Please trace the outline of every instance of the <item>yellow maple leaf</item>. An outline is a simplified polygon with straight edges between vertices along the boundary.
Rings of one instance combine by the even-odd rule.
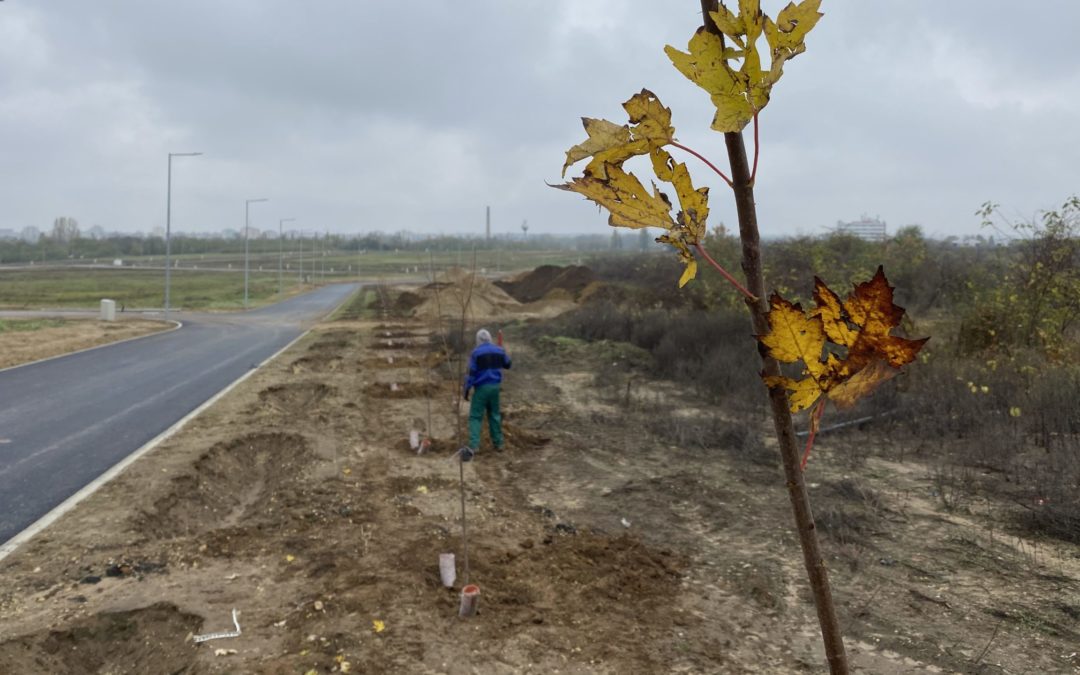
[[[674,129],[671,125],[671,110],[663,105],[655,94],[645,88],[623,104],[630,121],[634,125],[631,129],[631,135],[635,141],[648,141],[650,148],[661,147],[671,142],[674,136]]]
[[[820,383],[812,377],[807,377],[801,380],[797,380],[784,376],[764,376],[764,382],[769,387],[781,387],[789,390],[789,404],[791,412],[796,413],[812,406],[822,395],[822,389]]]
[[[805,51],[805,37],[822,15],[818,10],[821,0],[803,0],[797,4],[791,3],[780,12],[775,22],[761,12],[758,0],[739,0],[739,15],[735,14],[722,5],[710,15],[723,37],[712,33],[704,27],[699,28],[688,44],[688,53],[668,46],[664,49],[672,63],[681,73],[708,93],[717,110],[712,123],[712,129],[723,132],[740,132],[769,101],[772,86],[781,78],[785,62]],[[763,33],[769,46],[770,61],[768,70],[763,70],[757,43]],[[741,61],[737,69],[732,64],[736,61]],[[727,38],[735,47],[725,45]]]
[[[807,315],[800,305],[791,303],[774,292],[770,299],[770,310],[769,314],[770,332],[758,338],[773,357],[782,362],[794,363],[800,361],[804,363],[803,375],[808,376],[800,380],[782,376],[765,377],[766,384],[771,387],[779,386],[789,390],[791,412],[798,412],[813,405],[823,393],[828,390],[830,381],[829,370],[836,365],[831,360],[823,364],[821,360],[826,338],[820,317]]]
[[[621,126],[605,120],[582,118],[589,138],[568,150],[563,170],[584,159],[591,157],[581,176],[552,187],[579,193],[609,211],[609,225],[637,229],[649,227],[668,230],[656,241],[674,246],[685,268],[678,285],[683,286],[696,276],[697,264],[693,249],[706,236],[707,228],[709,188],[695,188],[685,163],[676,162],[663,147],[673,142],[674,129],[671,124],[671,113],[652,92],[644,89],[623,104],[631,124]],[[649,154],[657,179],[672,184],[681,209],[672,217],[672,202],[654,183],[651,193],[635,175],[623,169],[623,163],[632,156]]]
[[[676,227],[685,231],[685,238],[691,245],[699,243],[707,234],[706,221],[709,213],[708,204],[709,187],[694,188],[686,163],[676,163],[667,151],[657,148],[650,153],[655,173],[658,178],[672,184],[679,202],[680,210],[676,217]]]
[[[671,204],[667,196],[654,186],[651,194],[634,175],[623,171],[620,166],[607,164],[604,178],[587,174],[555,187],[581,194],[609,211],[609,225],[633,228],[653,227],[671,230],[675,223],[670,216]]]
[[[839,296],[834,292],[819,278],[815,276],[815,286],[813,297],[817,306],[810,314],[821,319],[824,332],[830,341],[846,347],[852,346],[857,336],[857,332],[849,326],[844,317],[844,308]]]
[[[631,157],[645,154],[672,141],[675,129],[671,126],[671,110],[662,105],[657,97],[650,91],[644,89],[622,104],[634,126],[616,124],[607,120],[590,118],[581,118],[588,137],[585,141],[569,149],[563,168],[563,176],[570,166],[588,157],[593,157],[583,173],[602,179],[607,177],[607,165],[619,166]]]
[[[697,269],[697,263],[689,244],[680,233],[671,233],[662,235],[656,239],[657,242],[667,244],[673,246],[676,250],[679,256],[680,260],[685,266],[684,271],[680,278],[678,284],[680,288],[696,277]]]
[[[631,139],[629,127],[625,125],[619,125],[604,119],[582,118],[583,125],[588,136],[587,140],[569,149],[566,153],[567,157],[563,167],[563,176],[570,166],[585,158],[596,156],[604,161],[616,161],[619,155],[612,150],[631,144]]]
[[[374,632],[379,633],[383,632],[386,627],[385,622],[381,620],[375,619],[373,622],[373,628]]]
[[[820,373],[823,366],[820,360],[825,343],[825,334],[820,317],[814,316],[807,316],[800,305],[791,303],[783,298],[776,292],[770,298],[770,310],[768,315],[771,331],[767,334],[759,337],[759,341],[768,348],[770,355],[782,362],[795,362],[801,360],[806,364],[808,371]]]

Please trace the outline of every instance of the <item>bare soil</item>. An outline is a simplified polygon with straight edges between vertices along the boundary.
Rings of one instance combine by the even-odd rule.
[[[65,318],[62,325],[41,327],[30,331],[9,331],[0,333],[0,368],[5,368],[144,335],[170,329],[174,324],[158,321],[137,319],[109,322],[92,319],[77,319]]]
[[[376,317],[326,323],[0,564],[0,671],[18,673],[819,673],[826,669],[782,477],[767,427],[758,419],[724,418],[703,438],[693,425],[713,413],[674,386],[637,377],[638,386],[613,394],[591,359],[542,357],[508,333],[514,364],[503,390],[507,448],[495,453],[485,441],[475,461],[463,465],[451,458],[460,442],[455,380],[437,378],[428,367],[431,346],[413,338],[438,332],[432,320]],[[822,436],[808,470],[818,520],[856,673],[1068,673],[1080,669],[1080,549],[1052,541],[1034,542],[993,528],[993,504],[978,504],[962,514],[943,510],[926,467],[871,458],[854,465],[845,445],[857,436]],[[459,590],[466,581],[481,586],[479,616],[458,619]],[[457,584],[448,590],[439,581],[438,555],[457,554]],[[232,630],[232,609],[240,610],[241,636],[195,644],[195,634]],[[376,351],[372,347],[391,324],[414,344]],[[430,451],[418,455],[407,442],[413,428],[433,441]],[[462,494],[469,520],[467,569],[460,520]],[[388,395],[390,382],[424,384],[398,397]],[[680,414],[657,419],[658,397]]]

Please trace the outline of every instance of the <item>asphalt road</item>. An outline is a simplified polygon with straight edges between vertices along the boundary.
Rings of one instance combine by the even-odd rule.
[[[348,297],[357,287],[356,283],[329,286],[275,305],[241,314],[174,314],[185,325],[174,331],[0,372],[0,541],[4,543],[281,348]]]

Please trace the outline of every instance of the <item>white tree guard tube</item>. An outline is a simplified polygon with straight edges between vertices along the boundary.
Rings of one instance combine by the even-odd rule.
[[[456,562],[454,553],[441,553],[439,556],[439,568],[441,580],[445,588],[453,588],[456,578]]]

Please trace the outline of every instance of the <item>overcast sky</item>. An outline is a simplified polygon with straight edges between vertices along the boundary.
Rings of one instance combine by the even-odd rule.
[[[183,3],[130,0],[5,0],[0,3],[0,228],[49,227],[56,216],[75,216],[84,229],[97,223],[109,230],[148,231],[165,223],[166,153],[200,151],[206,156],[173,160],[173,228],[186,231],[242,227],[246,198],[267,197],[270,203],[252,205],[252,225],[277,228],[278,218],[296,217],[298,226],[335,231],[483,232],[485,204],[492,207],[494,232],[516,232],[525,218],[532,232],[605,234],[606,217],[579,196],[545,187],[558,181],[565,150],[583,139],[580,116],[626,121],[620,103],[645,86],[671,108],[678,138],[726,166],[722,136],[707,129],[713,110],[707,95],[676,72],[662,51],[666,43],[683,49],[701,19],[696,0],[472,0],[409,2],[390,0],[187,0]],[[789,63],[762,117],[762,155],[756,192],[763,235],[812,234],[864,214],[879,216],[892,228],[917,222],[932,236],[979,234],[976,207],[993,199],[1011,216],[1024,219],[1080,191],[1080,77],[1080,2],[1061,0],[1024,3],[993,0],[824,0],[825,17],[808,37],[808,51]],[[712,184],[712,223],[736,223],[730,193],[691,158],[687,160],[698,183]],[[770,15],[786,3],[763,0]]]

